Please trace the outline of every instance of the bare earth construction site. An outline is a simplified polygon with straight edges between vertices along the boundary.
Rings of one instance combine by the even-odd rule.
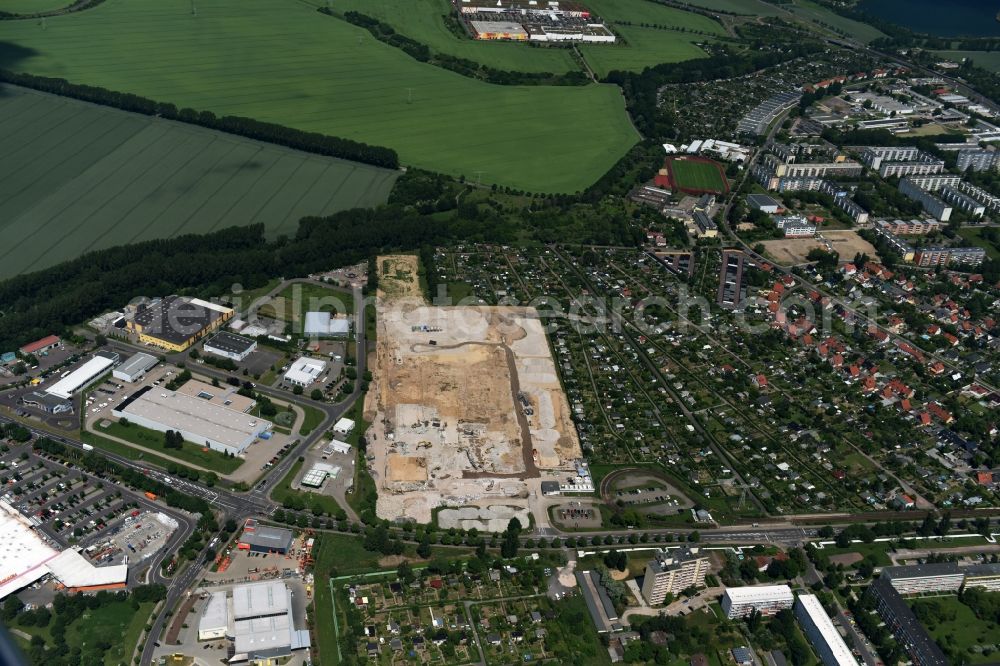
[[[388,519],[406,518],[428,523],[436,506],[498,505],[497,497],[505,498],[503,505],[526,507],[539,497],[538,480],[543,470],[571,469],[582,453],[538,313],[533,307],[429,306],[418,296],[416,256],[379,257],[378,334],[373,386],[366,409],[373,424],[369,434],[372,473],[379,491],[378,516]]]

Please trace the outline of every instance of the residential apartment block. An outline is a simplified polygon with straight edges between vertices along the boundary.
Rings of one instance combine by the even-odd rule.
[[[794,610],[797,619],[803,631],[814,647],[817,653],[825,666],[858,666],[858,662],[831,621],[819,600],[815,595],[801,595],[796,599]]]
[[[782,610],[791,608],[794,602],[794,597],[788,585],[774,585],[772,586],[762,586],[727,588],[722,601],[722,608],[728,619],[745,617],[755,610],[764,615],[773,615]]]
[[[683,547],[673,551],[658,550],[652,560],[647,564],[642,589],[642,595],[651,606],[663,603],[667,594],[676,595],[688,587],[701,587],[705,585],[705,577],[709,569],[709,558],[699,555],[698,549]]]

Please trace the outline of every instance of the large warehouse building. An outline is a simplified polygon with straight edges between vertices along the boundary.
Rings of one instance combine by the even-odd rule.
[[[310,337],[347,337],[350,333],[350,327],[351,319],[344,317],[334,317],[330,312],[308,312],[305,316],[305,321],[303,331],[304,335]]]
[[[81,390],[91,384],[109,371],[115,365],[115,360],[106,356],[99,356],[95,356],[56,383],[46,389],[46,393],[64,399],[69,399]]]
[[[134,318],[127,323],[128,330],[138,334],[140,342],[171,351],[184,351],[196,342],[218,329],[235,314],[233,309],[202,300],[172,295],[150,304],[135,314]]]
[[[234,643],[235,653],[230,661],[273,659],[289,655],[296,650],[308,648],[311,644],[308,629],[296,630],[294,626],[292,592],[282,581],[267,581],[234,587],[233,592]]]
[[[158,359],[150,354],[139,352],[134,355],[114,370],[113,377],[122,381],[133,383],[138,381],[151,369],[158,363]]]
[[[71,548],[60,552],[45,542],[28,519],[7,503],[0,499],[0,600],[18,591],[49,575],[54,576],[68,591],[85,591],[126,587],[128,571],[127,563],[104,567],[95,567],[77,551]]]
[[[117,406],[112,413],[116,418],[126,418],[132,423],[161,432],[172,430],[181,433],[184,439],[199,446],[206,446],[214,450],[239,456],[257,439],[271,430],[272,422],[215,404],[209,400],[157,387],[144,387]]]

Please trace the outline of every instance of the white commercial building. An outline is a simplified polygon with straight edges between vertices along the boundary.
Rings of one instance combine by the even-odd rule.
[[[346,317],[335,317],[329,312],[306,312],[303,330],[303,335],[311,337],[347,337],[350,332],[350,319]]]
[[[122,381],[133,383],[140,379],[151,369],[158,363],[158,359],[150,354],[139,352],[134,355],[113,371],[113,377]]]
[[[831,621],[819,600],[815,595],[800,595],[797,599],[795,605],[795,614],[804,632],[809,639],[825,666],[858,666],[858,662]]]
[[[722,602],[722,608],[728,619],[745,617],[755,610],[759,611],[763,615],[772,615],[781,610],[791,608],[794,602],[792,591],[788,585],[775,585],[771,586],[733,587],[726,589]]]
[[[310,640],[308,630],[295,630],[292,612],[292,592],[282,581],[268,581],[239,586],[233,589],[234,646],[235,654],[230,661],[272,659],[289,655],[294,650],[309,648]]]
[[[78,392],[95,381],[107,372],[115,364],[112,359],[102,356],[95,356],[68,375],[47,389],[46,393],[65,399],[69,399]]]
[[[132,423],[161,432],[172,430],[180,433],[184,439],[198,446],[206,446],[214,450],[235,455],[241,454],[259,437],[270,430],[272,425],[270,421],[218,405],[202,398],[157,387],[146,387],[131,396],[113,410],[113,415],[118,418],[126,418]]]
[[[284,381],[294,385],[305,387],[309,386],[318,380],[326,370],[327,366],[326,361],[307,357],[302,357],[293,362],[291,366],[284,376]]]
[[[199,620],[198,631],[198,641],[213,640],[225,637],[228,633],[229,619],[227,596],[224,591],[212,593],[204,610]]]
[[[330,455],[334,453],[347,454],[351,452],[351,444],[337,440],[330,440],[323,449],[323,455]]]
[[[68,590],[84,590],[90,588],[108,588],[125,587],[128,573],[127,563],[105,567],[95,567],[76,550],[68,549],[61,552],[46,543],[35,529],[37,523],[27,518],[7,503],[0,499],[0,600],[32,584],[48,575],[55,576]]]
[[[353,420],[345,418],[340,418],[334,426],[334,431],[339,434],[346,435],[353,431],[355,424]]]

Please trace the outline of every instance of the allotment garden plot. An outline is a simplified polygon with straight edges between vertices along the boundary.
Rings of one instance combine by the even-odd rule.
[[[295,151],[179,123],[160,120],[5,85],[0,100],[0,142],[4,153],[0,172],[0,279],[35,270],[102,248],[189,233],[203,233],[235,225],[265,224],[270,234],[295,234],[299,218],[384,202],[398,174],[394,171]]]

